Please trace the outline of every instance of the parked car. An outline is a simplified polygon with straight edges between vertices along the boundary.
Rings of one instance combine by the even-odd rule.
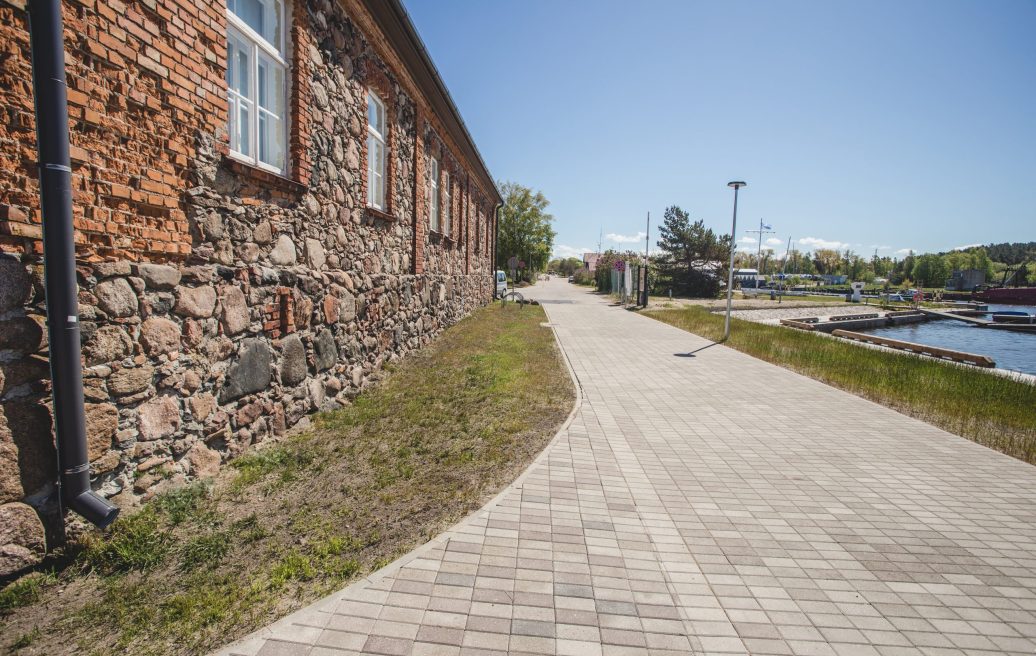
[[[496,294],[499,298],[508,292],[506,271],[498,270],[496,273]]]
[[[887,300],[891,302],[895,301],[896,302],[906,302],[908,299],[901,294],[888,294]]]
[[[574,281],[574,276],[570,275],[568,278],[568,282],[571,283],[575,282]]]

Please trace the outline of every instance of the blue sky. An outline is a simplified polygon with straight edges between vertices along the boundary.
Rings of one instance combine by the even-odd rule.
[[[642,249],[645,213],[652,212],[652,249],[664,207],[676,203],[717,230],[729,233],[732,203],[728,180],[747,180],[739,201],[738,244],[755,251],[744,230],[763,217],[777,232],[769,237],[779,253],[790,236],[801,247],[848,247],[863,254],[945,250],[969,244],[1036,239],[1036,2],[1029,0],[736,1],[482,0],[403,0],[496,179],[513,180],[542,191],[552,203],[559,256],[595,249],[602,229],[605,247]]]

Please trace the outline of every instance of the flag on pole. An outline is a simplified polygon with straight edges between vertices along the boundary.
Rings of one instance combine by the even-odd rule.
[[[763,227],[762,228],[766,230],[771,230],[773,229],[771,225],[765,224],[761,226]]]

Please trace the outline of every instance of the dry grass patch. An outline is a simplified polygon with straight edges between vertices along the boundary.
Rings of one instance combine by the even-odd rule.
[[[540,307],[486,307],[445,332],[435,343],[406,359],[347,409],[318,415],[312,431],[239,457],[213,485],[196,485],[155,499],[139,512],[117,522],[106,534],[89,534],[64,555],[64,564],[48,575],[33,574],[0,590],[0,631],[4,648],[19,654],[200,654],[225,644],[342,586],[345,582],[385,565],[478,508],[519,474],[544,447],[571,409],[574,391]]]

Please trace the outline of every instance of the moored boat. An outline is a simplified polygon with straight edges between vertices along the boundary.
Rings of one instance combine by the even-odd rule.
[[[1027,324],[1033,324],[1036,320],[1036,316],[1024,311],[1009,311],[1003,310],[992,313],[992,321],[998,323]]]

